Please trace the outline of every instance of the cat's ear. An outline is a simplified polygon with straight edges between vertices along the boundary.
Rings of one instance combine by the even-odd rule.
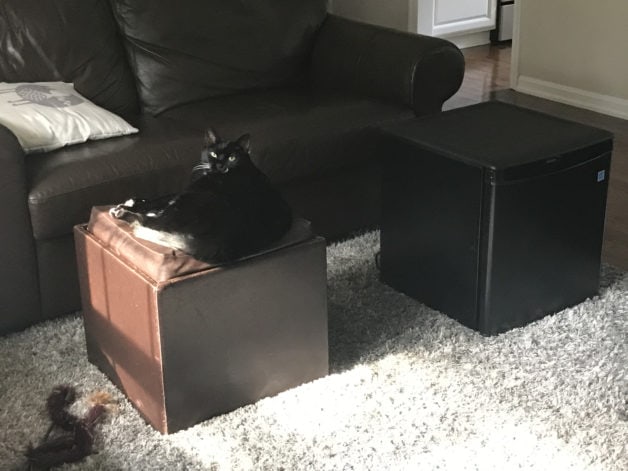
[[[214,144],[219,141],[218,140],[217,134],[215,132],[212,128],[208,128],[205,133],[205,145],[209,146]]]
[[[237,140],[237,144],[244,150],[248,153],[250,152],[251,146],[251,138],[250,134],[247,133],[242,136]]]

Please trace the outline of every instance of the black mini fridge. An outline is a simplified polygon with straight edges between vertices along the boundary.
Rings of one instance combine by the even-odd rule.
[[[380,142],[383,173],[380,269],[382,281],[484,334],[495,334],[520,326],[596,295],[599,288],[601,252],[613,135],[609,132],[500,102],[489,102],[383,127]]]

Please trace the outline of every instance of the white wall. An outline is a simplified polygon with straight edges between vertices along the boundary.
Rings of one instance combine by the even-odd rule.
[[[512,85],[516,90],[621,117],[628,118],[628,0],[525,0],[518,3],[518,33],[515,26],[515,50],[513,54],[513,70]]]
[[[376,24],[404,31],[408,31],[409,10],[409,0],[334,0],[330,2],[330,11],[338,15],[369,23]]]

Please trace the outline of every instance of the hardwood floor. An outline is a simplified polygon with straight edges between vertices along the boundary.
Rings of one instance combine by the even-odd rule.
[[[466,71],[464,81],[458,93],[445,103],[444,109],[451,109],[493,99],[513,103],[517,105],[608,130],[614,134],[614,148],[612,157],[607,206],[604,241],[602,255],[603,261],[621,268],[628,270],[628,121],[519,93],[509,89],[511,50],[509,46],[487,46],[463,49],[466,61]]]
[[[459,91],[445,103],[443,109],[450,109],[482,102],[491,99],[496,91],[509,89],[511,52],[510,46],[481,46],[472,48],[463,49],[466,63],[464,80]]]

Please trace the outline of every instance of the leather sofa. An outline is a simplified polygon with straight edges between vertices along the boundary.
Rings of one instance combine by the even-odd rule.
[[[81,309],[71,227],[88,219],[92,206],[121,202],[131,195],[149,198],[179,191],[199,157],[203,131],[211,124],[224,138],[235,138],[248,131],[252,136],[255,162],[281,190],[297,213],[312,221],[315,231],[332,240],[378,224],[380,204],[379,171],[381,152],[375,152],[373,126],[440,111],[443,102],[458,90],[464,73],[464,60],[459,50],[446,40],[404,33],[350,21],[327,13],[325,0],[261,0],[237,3],[231,0],[182,0],[178,2],[143,0],[1,0],[0,5],[0,82],[66,81],[74,83],[76,90],[98,105],[120,115],[140,130],[138,134],[70,146],[46,153],[25,155],[12,132],[0,125],[0,251],[0,334],[16,331],[44,320]]]

